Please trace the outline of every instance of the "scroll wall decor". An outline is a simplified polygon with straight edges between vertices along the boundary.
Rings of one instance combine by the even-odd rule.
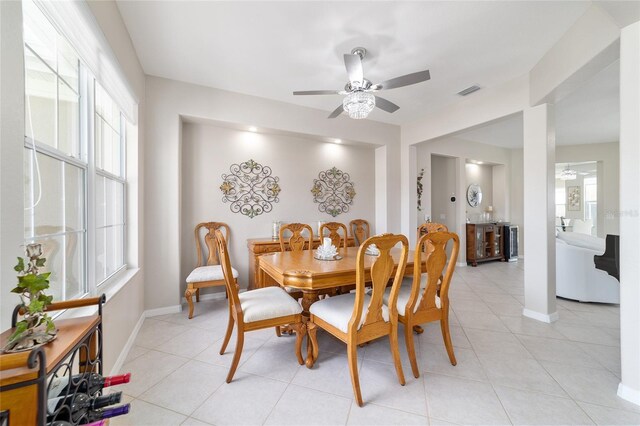
[[[233,213],[240,213],[251,218],[271,211],[274,203],[280,202],[278,196],[281,190],[278,177],[272,176],[272,171],[270,167],[262,165],[251,159],[240,164],[232,164],[230,167],[230,174],[222,174],[223,184],[219,187],[223,194],[222,202],[231,202],[230,209]]]
[[[320,212],[325,212],[334,217],[340,214],[348,212],[351,205],[356,194],[354,187],[354,183],[350,181],[350,175],[334,167],[328,170],[319,172],[319,179],[314,179],[314,183],[311,192],[314,198],[314,202],[319,204],[318,208]]]

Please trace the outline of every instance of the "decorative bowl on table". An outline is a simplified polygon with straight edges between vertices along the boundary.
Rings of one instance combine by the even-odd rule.
[[[338,260],[342,258],[342,257],[338,255],[337,248],[333,245],[326,247],[322,245],[317,248],[314,255],[314,258],[320,260]]]
[[[366,255],[377,256],[381,255],[380,254],[380,251],[376,246],[375,244],[372,244],[368,246],[365,252]]]

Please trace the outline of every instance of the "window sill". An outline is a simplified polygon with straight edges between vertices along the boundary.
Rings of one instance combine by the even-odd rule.
[[[99,287],[97,295],[104,294],[106,295],[106,300],[105,304],[108,305],[109,301],[116,295],[140,272],[140,268],[130,268],[122,271],[106,283]],[[77,309],[65,310],[54,318],[57,319],[66,319],[92,315],[96,314],[98,311],[97,307],[91,306]],[[83,297],[90,297],[87,295]]]

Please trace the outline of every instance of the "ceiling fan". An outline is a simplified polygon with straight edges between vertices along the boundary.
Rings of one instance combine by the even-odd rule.
[[[373,84],[363,76],[362,61],[366,54],[366,49],[362,47],[356,47],[348,54],[344,54],[344,60],[349,80],[343,90],[328,90],[294,91],[292,95],[325,95],[336,94],[345,95],[343,103],[330,114],[327,118],[335,118],[343,112],[347,112],[350,118],[357,119],[364,119],[376,107],[390,113],[397,111],[400,107],[387,99],[377,96],[375,92],[407,86],[422,82],[431,79],[429,70],[421,71],[390,79],[377,84]]]

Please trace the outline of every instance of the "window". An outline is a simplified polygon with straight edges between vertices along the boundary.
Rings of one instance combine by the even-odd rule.
[[[51,271],[50,294],[57,300],[65,300],[96,292],[97,286],[124,267],[125,225],[124,203],[126,186],[124,170],[125,124],[124,118],[117,106],[95,80],[67,40],[58,33],[38,7],[31,0],[24,0],[23,5],[25,69],[25,129],[24,174],[25,243],[42,243],[47,271]],[[93,121],[94,132],[87,131]],[[96,253],[91,260],[88,253]]]
[[[96,255],[95,264],[96,282],[99,284],[124,266],[124,206],[125,184],[123,171],[124,133],[124,120],[121,113],[112,100],[97,82],[95,88],[95,117],[94,121],[95,131],[95,164],[96,176],[95,180],[96,222]]]
[[[555,201],[556,211],[555,216],[559,218],[560,217],[566,217],[566,197],[564,181],[560,181],[561,187],[556,181],[555,197]]]

